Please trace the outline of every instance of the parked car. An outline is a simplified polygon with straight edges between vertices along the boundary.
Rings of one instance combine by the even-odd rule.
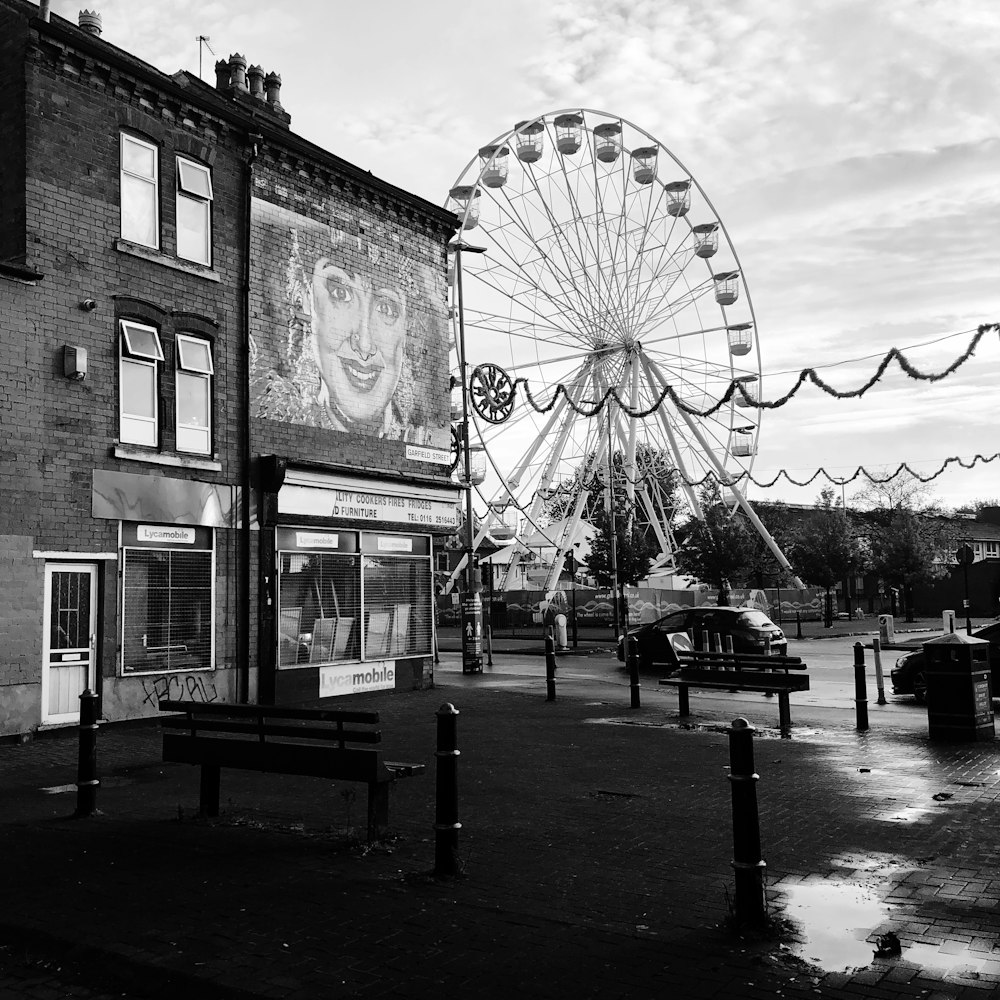
[[[701,647],[701,633],[707,631],[710,636],[731,637],[734,651],[746,653],[763,653],[769,644],[772,654],[783,655],[787,653],[787,641],[782,631],[764,612],[752,607],[726,607],[704,606],[675,611],[655,621],[630,629],[628,635],[637,638],[640,668],[648,668],[656,664],[665,664],[672,670],[679,666],[669,637],[674,634],[691,632],[695,647]],[[620,635],[618,643],[618,659],[625,663],[625,639]]]
[[[924,672],[925,662],[923,649],[905,654],[898,659],[890,674],[893,692],[900,695],[913,694],[917,703],[923,703],[926,698],[927,683]],[[987,640],[990,644],[989,656],[992,678],[992,689],[994,696],[998,696],[998,683],[1000,683],[1000,622],[996,622],[972,632],[973,637]]]

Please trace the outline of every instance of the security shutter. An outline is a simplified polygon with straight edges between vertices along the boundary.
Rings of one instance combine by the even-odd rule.
[[[432,576],[430,556],[364,555],[363,560],[365,629],[363,655],[365,660],[381,659],[386,657],[428,654],[432,652]]]

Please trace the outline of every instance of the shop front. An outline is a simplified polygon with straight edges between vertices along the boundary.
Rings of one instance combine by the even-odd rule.
[[[278,703],[315,700],[376,691],[418,689],[432,683],[435,640],[433,581],[434,537],[455,532],[459,491],[443,486],[288,469],[277,493],[275,525],[266,527],[262,545],[271,547],[271,571],[265,557],[265,610],[272,609],[271,645],[262,661],[273,661],[273,698]]]

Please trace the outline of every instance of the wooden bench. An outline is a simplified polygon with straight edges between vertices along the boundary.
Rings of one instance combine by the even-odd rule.
[[[800,658],[789,656],[677,650],[676,655],[680,667],[672,676],[660,680],[659,684],[678,688],[679,713],[682,717],[690,714],[688,689],[692,687],[728,691],[744,691],[776,694],[779,699],[779,725],[783,730],[791,727],[789,692],[809,690],[809,675],[790,671],[805,671],[808,667]]]
[[[378,712],[321,710],[237,704],[160,700],[159,711],[178,714],[162,718],[163,761],[200,765],[200,812],[207,817],[219,815],[220,773],[222,767],[359,782],[368,784],[367,835],[369,842],[385,835],[388,827],[388,789],[393,780],[423,773],[425,765],[385,761],[376,745],[381,739]]]

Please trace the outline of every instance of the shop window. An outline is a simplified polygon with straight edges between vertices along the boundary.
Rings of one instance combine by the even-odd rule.
[[[120,319],[120,363],[119,396],[120,409],[119,436],[121,442],[155,447],[159,441],[158,408],[159,364],[164,360],[158,331],[155,327]]]
[[[189,527],[132,525],[131,531],[152,539],[154,544],[123,545],[122,612],[123,673],[210,669],[213,665],[213,555],[210,529]],[[193,546],[199,539],[205,547],[171,547],[163,544],[175,538],[190,538]]]
[[[321,664],[360,659],[360,582],[358,555],[329,552],[280,552],[279,557],[279,642],[278,661],[280,667],[292,667],[302,664]]]
[[[363,654],[364,660],[375,660],[400,656],[427,654],[432,653],[432,625],[429,611],[432,604],[432,587],[430,559],[418,556],[364,555],[364,608],[365,624]]]
[[[212,260],[211,233],[211,214],[213,195],[211,172],[209,168],[188,159],[177,157],[176,228],[177,252],[178,257],[209,266]]]
[[[176,339],[177,357],[176,388],[176,451],[204,454],[210,454],[212,450],[212,383],[214,372],[212,356],[212,346],[209,341],[184,334],[178,334]]]
[[[121,234],[123,239],[155,249],[159,247],[158,148],[153,144],[122,132],[120,138],[120,188]]]

